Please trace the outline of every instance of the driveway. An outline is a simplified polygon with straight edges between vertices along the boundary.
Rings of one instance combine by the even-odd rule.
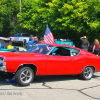
[[[23,100],[100,100],[100,72],[96,72],[98,73],[95,73],[93,78],[92,79],[87,81],[86,80],[82,80],[78,77],[80,76],[65,76],[67,75],[61,76],[36,76],[34,80],[30,85],[30,86],[23,87],[18,85],[17,83],[7,83],[4,79],[0,79],[0,99],[5,100]]]

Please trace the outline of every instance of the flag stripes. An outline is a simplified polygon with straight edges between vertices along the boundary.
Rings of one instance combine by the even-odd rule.
[[[54,43],[54,41],[52,33],[48,34],[46,37],[44,34],[45,43],[52,43],[50,44]]]
[[[48,25],[47,26],[44,36],[45,43],[49,43],[54,44],[55,42],[55,41],[54,37],[49,28]]]

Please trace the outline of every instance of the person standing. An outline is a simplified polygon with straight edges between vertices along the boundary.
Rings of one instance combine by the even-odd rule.
[[[100,54],[99,43],[98,39],[95,39],[94,41],[93,52],[94,54],[99,55]]]
[[[30,38],[29,38],[27,50],[31,48],[33,43],[34,43],[34,36],[32,35],[30,35]]]
[[[86,37],[87,36],[84,36],[80,38],[81,42],[81,48],[84,50],[88,51],[89,43],[89,42]]]

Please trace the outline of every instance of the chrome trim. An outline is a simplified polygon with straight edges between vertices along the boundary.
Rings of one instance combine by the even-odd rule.
[[[8,72],[7,71],[7,70],[6,66],[0,66],[0,71]]]
[[[56,46],[52,47],[52,49],[45,55],[48,55],[52,52],[55,47]]]

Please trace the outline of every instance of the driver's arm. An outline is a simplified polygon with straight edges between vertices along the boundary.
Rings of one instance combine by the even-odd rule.
[[[33,52],[39,49],[39,47],[35,48],[37,49],[32,50]]]
[[[43,51],[42,47],[39,52],[41,55],[42,50]]]

